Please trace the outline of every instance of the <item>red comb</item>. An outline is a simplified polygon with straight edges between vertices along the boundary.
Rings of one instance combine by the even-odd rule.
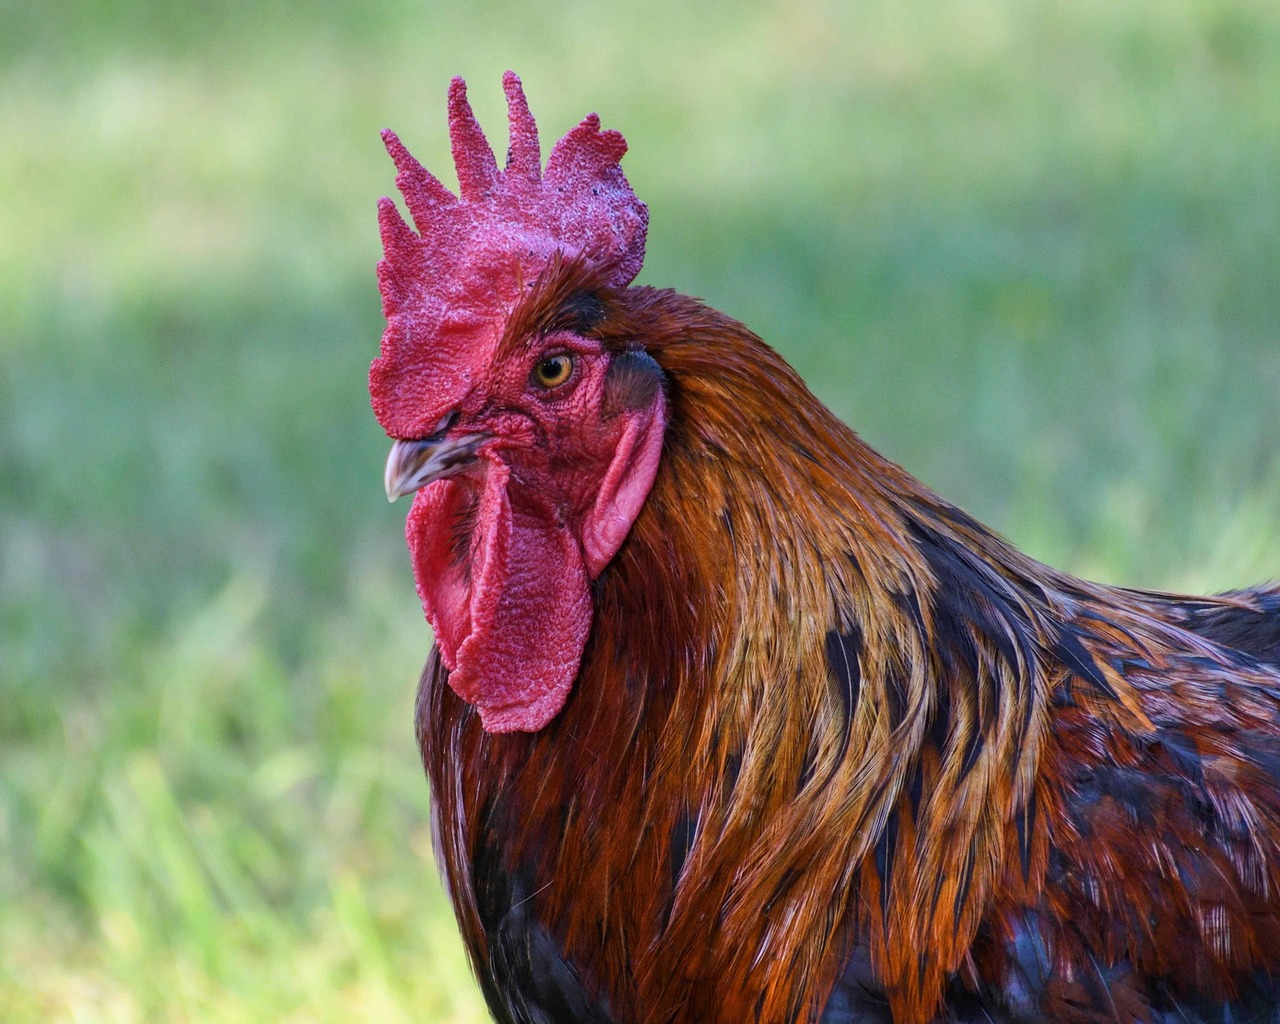
[[[532,283],[554,253],[583,260],[603,270],[608,282],[623,287],[634,279],[643,262],[648,216],[646,207],[634,194],[618,163],[628,147],[620,132],[600,130],[599,118],[592,113],[556,144],[542,172],[537,127],[527,105],[519,77],[508,71],[503,78],[509,113],[509,144],[505,169],[499,170],[492,150],[469,105],[464,80],[454,77],[448,93],[448,115],[453,157],[460,186],[457,197],[411,155],[392,131],[383,131],[383,140],[398,170],[396,181],[418,233],[405,223],[392,199],[379,201],[379,221],[385,256],[377,270],[387,324],[380,357],[371,367],[370,384],[375,413],[389,433],[407,437],[418,425],[408,422],[410,404],[424,424],[457,390],[448,370],[460,354],[439,340],[444,324],[481,323],[501,311],[498,293],[510,279]],[[406,389],[405,374],[420,378]],[[481,354],[471,350],[469,362]]]

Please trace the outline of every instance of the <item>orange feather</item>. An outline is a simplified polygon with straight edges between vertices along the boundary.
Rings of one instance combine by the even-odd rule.
[[[510,317],[512,337],[547,325],[567,298],[588,290],[604,314],[590,332],[614,352],[641,346],[666,373],[670,417],[658,477],[625,545],[593,586],[595,621],[571,698],[560,715],[539,733],[488,735],[434,658],[423,675],[417,729],[434,796],[439,859],[490,1006],[500,1021],[762,1022],[881,1020],[915,1024],[936,1020],[1210,1020],[1229,1002],[1240,1020],[1262,1005],[1274,1020],[1280,964],[1280,592],[1264,589],[1196,600],[1088,584],[1029,559],[878,455],[820,404],[782,359],[737,322],[671,291],[609,288],[575,263],[554,264]]]

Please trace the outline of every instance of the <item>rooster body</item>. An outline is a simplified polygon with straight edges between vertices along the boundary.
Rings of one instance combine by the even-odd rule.
[[[432,791],[437,856],[490,1011],[501,1024],[683,1024],[687,1022],[1280,1022],[1280,592],[1272,587],[1196,599],[1084,583],[1026,557],[873,451],[819,403],[785,362],[742,325],[676,292],[631,286],[618,264],[563,245],[519,280],[490,326],[494,386],[465,382],[487,396],[423,403],[422,366],[386,346],[374,373],[375,409],[398,443],[388,470],[389,492],[420,490],[409,525],[420,589],[439,638],[418,692],[417,732]],[[525,447],[493,448],[495,407],[531,423]],[[572,467],[600,467],[591,488],[561,482]],[[390,286],[403,238],[387,227]],[[393,147],[403,178],[417,173]],[[530,616],[529,636],[509,631]]]

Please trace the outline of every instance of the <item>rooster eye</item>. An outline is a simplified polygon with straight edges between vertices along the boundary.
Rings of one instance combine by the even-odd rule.
[[[540,387],[546,389],[554,388],[566,382],[572,373],[573,363],[571,356],[564,354],[560,354],[543,358],[534,368],[533,375],[534,382]]]

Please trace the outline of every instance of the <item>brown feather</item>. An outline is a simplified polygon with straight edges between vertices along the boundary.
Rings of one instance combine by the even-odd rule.
[[[1167,979],[1172,998],[1233,999],[1254,973],[1280,971],[1280,673],[1265,660],[1272,625],[1238,623],[1233,607],[1259,613],[1274,591],[1195,601],[1087,584],[1026,558],[867,447],[816,400],[786,363],[740,324],[671,291],[609,289],[571,264],[554,268],[511,319],[511,340],[571,319],[617,352],[642,347],[665,371],[671,413],[660,473],[627,542],[594,586],[595,623],[570,703],[538,734],[487,735],[433,659],[424,674],[417,725],[435,800],[438,854],[467,944],[498,1018],[517,1020],[492,980],[499,942],[476,862],[495,857],[526,915],[553,937],[576,986],[616,1022],[782,1022],[817,1018],[846,967],[863,955],[898,1024],[925,1024],[956,991],[1016,1003],[1012,979],[1029,947],[1051,964],[1034,1010],[1061,1020],[1149,1019],[1150,979]],[[1243,651],[1217,642],[1237,632]]]

